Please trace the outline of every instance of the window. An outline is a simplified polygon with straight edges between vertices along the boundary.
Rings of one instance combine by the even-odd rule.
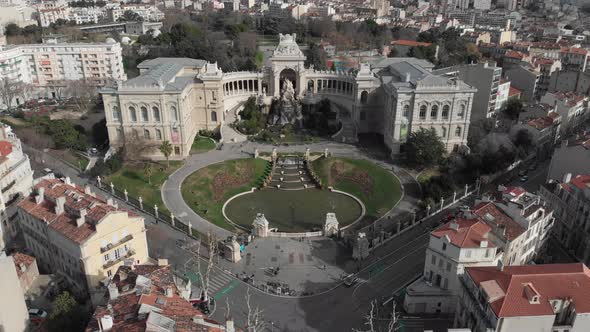
[[[462,130],[460,126],[458,126],[455,131],[455,135],[456,137],[460,137],[461,136],[461,132]]]
[[[117,106],[113,106],[112,111],[112,116],[114,121],[119,122],[121,121],[121,113],[118,107]]]
[[[150,139],[150,134],[149,130],[145,129],[144,130],[144,138],[146,139]]]
[[[471,250],[466,250],[465,257],[470,258],[471,256]]]
[[[146,107],[141,107],[141,113],[142,121],[147,122],[148,120],[148,111]]]
[[[462,119],[464,118],[465,114],[466,107],[463,103],[461,106],[460,104],[460,109],[458,115],[459,118]]]
[[[107,271],[107,276],[110,277],[112,276],[112,271],[110,270]]]
[[[157,129],[155,131],[155,135],[157,140],[161,140],[162,138],[162,134],[161,130]]]
[[[363,91],[360,98],[361,104],[366,104],[368,100],[368,93],[367,91]]]
[[[133,129],[132,132],[132,137],[136,139],[140,138],[139,137],[139,134],[137,130],[135,129]]]
[[[173,106],[170,108],[171,118],[173,122],[177,122],[178,120],[178,116],[177,109]]]
[[[441,268],[443,267],[444,261],[443,259],[439,259],[438,263],[438,267]]]
[[[447,137],[447,129],[448,128],[444,127],[442,129],[442,137],[445,138]]]
[[[161,121],[160,115],[160,111],[159,111],[158,107],[152,107],[154,121],[159,122]]]
[[[449,118],[450,106],[448,105],[444,105],[442,111],[442,118],[443,120],[447,120]]]
[[[110,254],[105,254],[103,258],[104,260],[104,262],[108,262],[110,258],[109,255]]]
[[[116,128],[116,138],[122,138],[123,134],[122,128]]]
[[[211,114],[211,121],[213,122],[217,122],[217,113],[216,111],[212,111]]]
[[[431,118],[432,120],[436,120],[438,116],[438,107],[437,105],[433,105],[431,108]]]
[[[449,262],[447,262],[446,266],[446,270],[449,271],[451,271],[451,263]]]
[[[419,115],[420,120],[425,120],[426,118],[427,107],[425,105],[421,105],[423,106],[420,106],[420,110]]]
[[[436,264],[436,257],[434,254],[431,259],[431,264],[434,265]]]
[[[365,111],[361,111],[360,116],[360,120],[366,120],[366,113]]]
[[[403,108],[403,117],[408,118],[410,113],[410,109],[409,105],[405,105]]]
[[[137,122],[137,118],[136,109],[133,107],[129,107],[130,118],[132,122]]]
[[[442,245],[442,250],[445,251],[447,247],[447,245],[448,244],[444,243]]]

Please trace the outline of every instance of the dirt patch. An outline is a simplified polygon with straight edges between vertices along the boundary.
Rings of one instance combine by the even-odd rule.
[[[357,184],[365,195],[370,195],[373,190],[373,183],[372,179],[366,171],[356,168],[352,167],[341,162],[334,162],[330,169],[330,178],[337,182],[345,180]]]
[[[218,173],[214,176],[212,181],[213,197],[214,201],[219,201],[223,200],[225,191],[229,188],[239,187],[248,183],[254,172],[254,169],[252,165],[244,166],[240,164],[232,174],[227,170]]]

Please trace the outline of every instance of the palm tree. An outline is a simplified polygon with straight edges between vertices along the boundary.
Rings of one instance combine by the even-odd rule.
[[[162,143],[159,147],[160,152],[166,157],[167,163],[167,167],[169,167],[169,156],[172,154],[173,148],[169,141],[166,140],[162,142]]]
[[[151,184],[151,177],[153,172],[152,163],[148,162],[147,161],[144,165],[144,174],[147,176],[148,180],[148,184],[152,185]]]

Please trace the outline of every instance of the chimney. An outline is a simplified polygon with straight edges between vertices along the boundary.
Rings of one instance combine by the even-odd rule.
[[[25,272],[26,270],[26,265],[24,263],[20,263],[19,266],[21,272]]]
[[[65,181],[64,182],[68,185],[72,185],[72,183],[70,177],[66,176],[68,177],[65,177]]]
[[[109,297],[110,300],[115,300],[118,298],[119,294],[119,292],[116,284],[112,282],[111,282],[108,287]]]
[[[64,213],[66,199],[65,196],[59,196],[61,197],[57,197],[55,201],[55,213],[56,215],[60,215],[63,213]]]
[[[110,315],[106,315],[100,318],[99,319],[99,330],[102,331],[108,331],[112,330],[113,326],[113,317]]]
[[[406,71],[405,77],[405,81],[403,82],[410,82],[411,78],[411,73],[407,72]]]
[[[563,183],[569,183],[571,181],[572,175],[571,173],[566,173],[563,177]]]
[[[92,196],[93,196],[93,194],[91,190],[91,187],[87,184],[86,186],[85,184],[84,190],[85,194]]]
[[[168,266],[169,264],[168,265],[168,260],[166,259],[158,259],[157,264],[158,262],[158,266]]]
[[[488,241],[486,240],[482,240],[480,243],[480,247],[483,248],[489,247],[488,246]]]
[[[114,202],[112,198],[108,198],[107,201],[107,205],[112,206],[114,206]]]
[[[37,192],[37,196],[35,198],[36,204],[39,204],[43,202],[44,200],[44,193],[45,189],[44,187],[40,187]]]
[[[78,227],[82,226],[85,222],[85,217],[87,214],[87,210],[85,209],[80,209],[79,211],[80,217],[76,219],[76,226]]]
[[[235,332],[235,329],[233,320],[230,318],[229,317],[226,321],[225,327],[225,331],[228,332]]]
[[[166,287],[165,292],[166,297],[170,298],[173,297],[174,292],[173,291],[172,287]]]
[[[458,231],[459,227],[458,223],[454,220],[450,223],[449,227],[450,225],[450,228],[456,231]]]
[[[201,325],[205,323],[205,322],[202,316],[195,315],[192,320],[193,322],[197,324],[201,324]]]

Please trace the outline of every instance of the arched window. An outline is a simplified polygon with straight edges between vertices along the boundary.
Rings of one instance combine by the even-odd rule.
[[[461,119],[463,119],[465,115],[466,106],[463,104],[461,104],[459,109],[458,116]]]
[[[455,131],[455,135],[456,137],[460,137],[461,135],[462,128],[459,126],[458,126]]]
[[[445,138],[446,138],[447,134],[447,129],[448,128],[444,127],[442,129],[442,137]]]
[[[368,93],[367,91],[363,91],[361,94],[360,100],[362,104],[366,104],[368,100]]]
[[[139,137],[139,134],[137,130],[135,129],[133,129],[132,132],[132,137],[136,139],[140,138]]]
[[[121,113],[118,107],[117,106],[113,106],[112,109],[112,116],[114,121],[119,122],[121,121]]]
[[[116,137],[117,139],[121,139],[123,136],[123,132],[122,128],[116,128]]]
[[[159,108],[154,106],[153,108],[152,106],[153,116],[154,121],[159,122],[161,121]]]
[[[137,122],[137,118],[136,109],[133,107],[129,107],[129,112],[130,118],[132,122]]]
[[[447,120],[449,118],[450,106],[448,105],[444,105],[442,109],[442,118],[443,120]]]
[[[156,139],[158,140],[162,140],[162,133],[160,129],[156,129],[155,131]]]
[[[433,105],[431,108],[431,118],[432,120],[436,120],[438,116],[438,107],[437,105]]]
[[[421,107],[420,105],[420,109],[419,116],[420,120],[425,120],[426,118],[427,107],[426,105],[422,105]]]
[[[216,111],[212,111],[211,114],[211,121],[213,122],[217,122],[217,115]]]
[[[145,129],[144,130],[144,138],[149,140],[150,138],[150,134],[149,130]]]
[[[176,107],[173,106],[170,108],[171,118],[173,122],[177,122],[178,120],[178,115]]]
[[[141,113],[142,121],[147,122],[148,120],[148,111],[146,107],[141,107]]]
[[[409,118],[410,110],[410,109],[409,105],[405,105],[403,108],[403,117],[408,118]]]

